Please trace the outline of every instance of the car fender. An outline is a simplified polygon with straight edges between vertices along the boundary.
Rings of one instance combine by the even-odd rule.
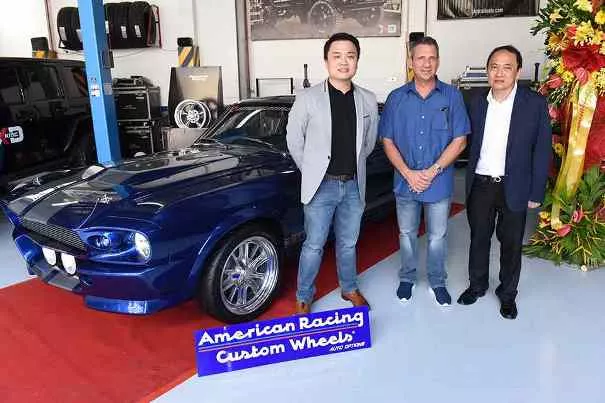
[[[222,220],[210,233],[202,244],[199,249],[187,282],[187,286],[192,293],[197,286],[201,275],[208,260],[217,247],[228,235],[245,225],[259,220],[271,222],[275,228],[279,227],[278,239],[283,239],[282,233],[283,229],[279,218],[280,214],[276,209],[266,208],[260,206],[254,205],[238,211]]]

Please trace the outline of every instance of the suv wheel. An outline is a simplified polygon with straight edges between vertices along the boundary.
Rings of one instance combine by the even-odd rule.
[[[74,146],[73,151],[71,157],[70,165],[74,167],[81,167],[88,166],[92,164],[97,162],[96,148],[94,138],[92,133],[86,133],[80,134],[78,140]]]
[[[249,321],[257,317],[268,308],[278,291],[280,276],[280,248],[275,236],[259,225],[252,225],[243,228],[229,236],[219,249],[214,253],[202,276],[197,298],[202,307],[211,315],[225,322],[234,323]]]

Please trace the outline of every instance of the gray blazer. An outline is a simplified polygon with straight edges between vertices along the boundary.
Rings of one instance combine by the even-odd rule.
[[[327,80],[323,82],[307,89],[297,92],[295,102],[289,114],[287,129],[287,145],[291,155],[302,174],[301,195],[301,202],[308,205],[322,182],[330,161],[332,128],[330,101]],[[374,93],[354,84],[354,94],[357,122],[356,150],[357,158],[357,175],[360,199],[365,204],[366,170],[366,158],[372,151],[376,142],[378,119],[377,101]]]

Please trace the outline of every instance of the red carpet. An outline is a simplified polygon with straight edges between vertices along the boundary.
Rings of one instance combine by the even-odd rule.
[[[193,332],[198,329],[219,326],[221,323],[199,312],[196,305],[191,302],[148,316],[138,317],[99,312],[84,307],[81,297],[42,283],[35,279],[0,290],[0,395],[3,402],[118,402],[147,401],[156,397],[195,374],[195,362],[193,344]],[[384,221],[366,224],[358,245],[359,267],[361,272],[398,250],[398,234],[396,220],[392,216]],[[261,318],[268,319],[292,314],[295,297],[296,261],[286,265],[281,296]],[[333,248],[328,246],[317,283],[319,298],[337,287]],[[462,205],[453,204],[451,215],[463,210]]]

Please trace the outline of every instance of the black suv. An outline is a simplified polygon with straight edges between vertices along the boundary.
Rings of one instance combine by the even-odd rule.
[[[90,107],[84,63],[79,61],[50,59],[0,58],[0,187],[4,187],[8,182],[43,171],[72,166],[80,166],[96,160]]]

